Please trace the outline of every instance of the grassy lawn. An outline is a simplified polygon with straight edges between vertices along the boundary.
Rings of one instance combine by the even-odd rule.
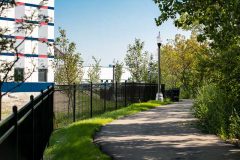
[[[90,118],[90,97],[88,92],[84,91],[82,92],[77,92],[76,103],[76,119],[79,120]],[[73,120],[73,115],[72,106],[70,106],[70,112],[68,115],[67,108],[67,101],[66,101],[63,109],[58,109],[58,111],[55,111],[55,125],[57,128],[61,128],[70,124]],[[93,92],[93,96],[92,100],[93,104],[92,103],[93,109],[93,114],[94,118],[95,116],[103,113],[104,111],[104,100],[99,98],[101,97]],[[106,100],[106,109],[107,111],[114,110],[115,108],[115,101]],[[56,104],[56,109],[58,106],[58,104]]]
[[[150,101],[147,103],[141,103],[133,104],[128,107],[124,108],[114,111],[105,113],[97,117],[91,119],[83,120],[77,122],[63,128],[55,131],[52,136],[50,142],[50,147],[46,150],[45,155],[45,159],[57,160],[61,159],[62,160],[110,160],[111,158],[101,152],[99,148],[93,143],[93,136],[102,126],[107,124],[114,120],[127,115],[131,115],[143,111],[145,111],[163,104],[169,104],[169,102],[165,102],[161,103],[156,101]]]

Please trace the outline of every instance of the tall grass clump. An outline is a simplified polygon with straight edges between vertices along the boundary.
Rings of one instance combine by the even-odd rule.
[[[239,138],[240,132],[240,122],[239,113],[237,113],[234,106],[226,92],[224,91],[216,85],[214,84],[207,84],[200,88],[193,107],[194,115],[199,119],[200,125],[205,131],[219,135],[219,136],[224,139],[231,138],[229,139],[235,138]]]

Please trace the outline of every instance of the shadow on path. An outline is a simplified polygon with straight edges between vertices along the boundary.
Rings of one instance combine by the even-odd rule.
[[[188,100],[181,102],[161,107],[123,118],[113,122],[103,127],[101,131],[95,136],[95,143],[101,146],[103,151],[117,160],[240,160],[240,149],[235,148],[231,145],[223,143],[218,137],[211,135],[201,133],[195,126],[196,119],[191,115],[190,109],[192,105],[192,101]]]

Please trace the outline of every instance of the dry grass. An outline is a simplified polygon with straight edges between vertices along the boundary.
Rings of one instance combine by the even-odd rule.
[[[36,96],[40,94],[36,92],[32,93],[11,93],[3,97],[2,102],[2,119],[4,119],[8,117],[10,114],[11,116],[12,111],[12,107],[16,105],[18,108],[19,109],[20,109],[30,101],[30,97],[31,95]]]

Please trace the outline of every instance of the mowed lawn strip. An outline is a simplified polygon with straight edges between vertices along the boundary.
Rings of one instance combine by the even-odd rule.
[[[79,121],[63,128],[55,131],[52,136],[50,141],[50,145],[46,151],[45,154],[46,159],[55,160],[60,160],[58,159],[65,160],[110,160],[111,158],[105,154],[101,152],[99,148],[93,143],[93,137],[96,132],[100,130],[101,126],[103,126],[111,122],[116,119],[120,118],[124,116],[131,115],[139,112],[148,110],[156,107],[162,105],[169,104],[169,102],[150,101],[146,103],[141,103],[133,104],[125,108],[124,108],[110,112],[105,113],[97,117],[85,120]]]

